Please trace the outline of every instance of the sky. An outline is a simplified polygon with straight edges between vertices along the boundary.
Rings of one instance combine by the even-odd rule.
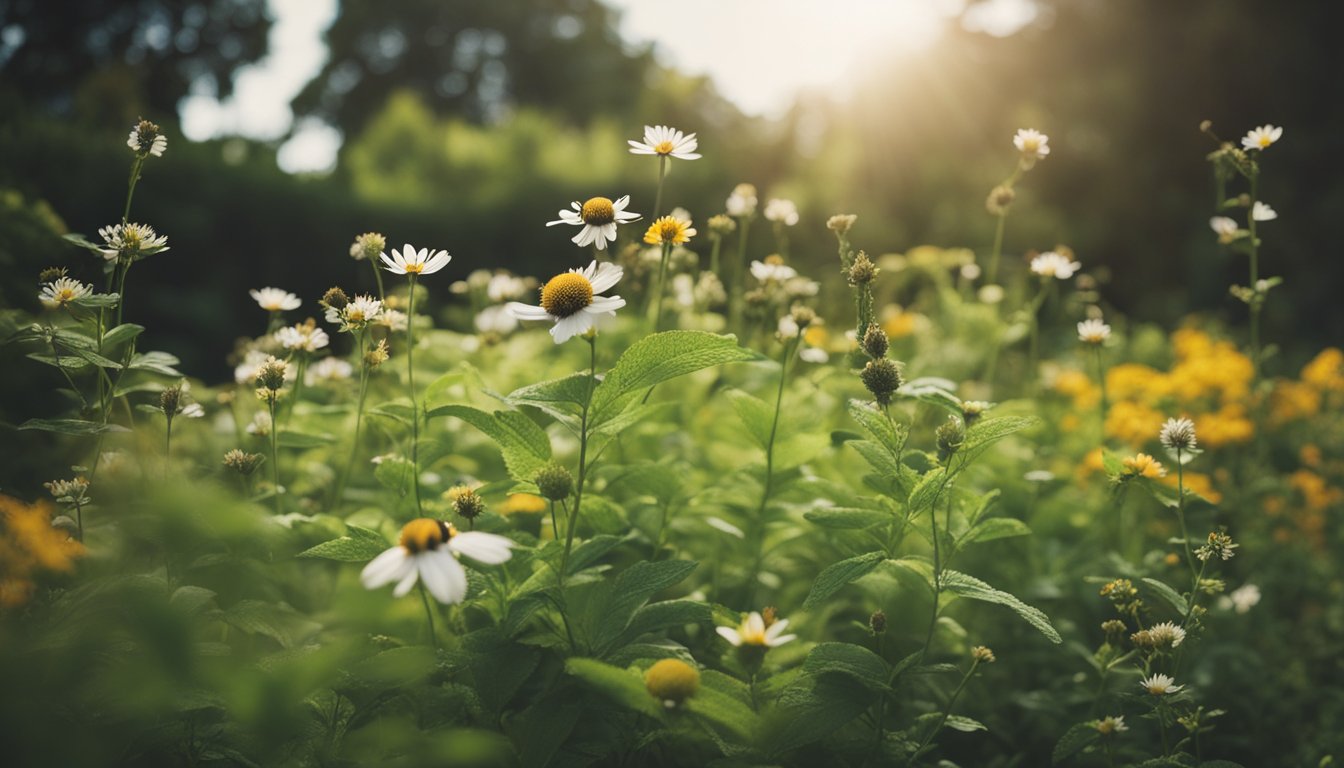
[[[606,0],[622,11],[621,32],[631,42],[654,42],[661,62],[692,74],[709,74],[725,96],[747,113],[768,116],[782,115],[800,89],[831,88],[840,96],[871,57],[905,53],[914,55],[935,43],[949,19],[963,10],[966,0],[681,0],[671,3],[648,0]],[[322,35],[338,12],[338,0],[269,0],[274,20],[267,59],[238,73],[233,96],[222,103],[209,96],[189,96],[181,106],[182,129],[189,140],[204,140],[230,134],[262,140],[278,140],[289,132],[294,119],[287,104],[326,61]],[[328,171],[334,167],[342,138],[337,130],[319,123],[300,124],[280,148],[277,159],[282,169],[292,173]],[[1032,0],[987,0],[961,20],[969,29],[1008,35],[1032,19]]]

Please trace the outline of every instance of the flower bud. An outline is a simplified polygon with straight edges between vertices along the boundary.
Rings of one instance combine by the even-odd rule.
[[[650,694],[660,701],[669,709],[674,708],[687,699],[695,695],[699,688],[700,674],[696,668],[678,659],[662,659],[651,666],[646,672],[644,677],[646,688]]]
[[[1015,198],[1015,192],[1011,187],[1004,185],[1000,185],[993,188],[986,200],[986,210],[993,215],[1000,216],[1005,214]]]
[[[847,278],[849,283],[853,286],[860,286],[869,284],[874,281],[880,271],[863,250],[859,251],[848,271]]]
[[[860,374],[861,380],[877,402],[881,405],[888,405],[891,401],[892,395],[903,383],[899,369],[896,363],[886,358],[882,358],[869,361]]]
[[[945,462],[960,449],[965,440],[966,434],[963,421],[955,416],[949,416],[947,421],[936,430],[935,439],[939,460]]]
[[[340,287],[332,287],[325,292],[320,302],[323,306],[340,311],[349,304],[349,297]]]
[[[857,216],[853,214],[837,214],[830,217],[827,222],[827,228],[838,235],[843,236],[848,233],[856,221]]]
[[[573,490],[573,479],[571,473],[564,467],[555,463],[551,463],[540,471],[534,479],[542,497],[552,501],[562,501],[568,498]]]
[[[261,454],[248,453],[238,449],[234,449],[227,452],[223,459],[225,467],[245,477],[251,475],[266,458]]]
[[[889,348],[888,336],[878,324],[874,323],[867,327],[862,340],[862,347],[865,353],[875,360],[884,358]]]
[[[997,660],[992,650],[984,646],[976,646],[971,649],[972,658],[978,663],[992,663]]]
[[[165,416],[171,420],[177,413],[179,409],[181,390],[179,386],[167,387],[161,392],[160,403],[160,407]]]
[[[870,630],[876,635],[885,634],[887,627],[887,618],[885,613],[879,609],[871,614],[869,621]]]
[[[472,488],[465,486],[457,486],[448,490],[446,495],[452,503],[457,514],[469,521],[473,520],[481,515],[485,509],[484,501]]]

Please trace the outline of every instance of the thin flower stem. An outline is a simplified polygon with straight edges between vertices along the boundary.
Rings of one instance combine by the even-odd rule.
[[[722,242],[722,238],[715,234],[711,239],[712,244],[709,270],[717,277],[722,279],[723,275],[720,272],[720,255]]]
[[[128,192],[124,208],[122,220],[123,227],[129,222],[129,213],[133,196],[137,182],[138,182],[145,156],[137,154],[136,160],[134,161],[128,183]]]
[[[1006,225],[1007,211],[998,214],[998,219],[989,268],[986,276],[988,285],[997,283],[1002,247]]]
[[[165,445],[165,453],[164,474],[166,479],[170,473],[171,463],[171,453],[173,416],[166,414]]]
[[[658,278],[654,316],[655,331],[662,331],[662,317],[663,301],[666,291],[666,278],[667,268],[672,248],[672,244],[668,242],[663,243]]]
[[[381,276],[381,270],[378,265],[373,259],[369,259],[369,262],[374,274],[380,301],[386,303],[386,298],[383,283]]]
[[[280,482],[278,450],[278,425],[276,421],[276,392],[272,392],[269,399],[268,406],[271,423],[270,432],[272,455],[273,494],[275,514],[279,515],[281,511],[280,504]]]
[[[435,628],[432,608],[422,579],[417,584],[425,611],[427,619],[429,634],[432,645],[436,652],[440,649]]]
[[[727,287],[727,293],[729,300],[729,328],[735,330],[739,329],[741,323],[742,309],[742,290],[745,283],[747,243],[750,226],[752,220],[752,216],[743,216],[739,223],[739,236],[737,254],[732,270],[731,282]]]
[[[773,489],[773,451],[782,407],[782,398],[786,383],[790,360],[802,334],[801,329],[797,338],[784,342],[780,360],[781,368],[771,429],[766,448],[766,466],[762,496],[755,518],[757,524],[756,539],[756,553],[751,575],[751,581],[748,590],[748,605],[754,605],[764,555],[765,523],[765,510]]]
[[[1096,344],[1095,346],[1100,392],[1100,402],[1099,445],[1105,445],[1105,425],[1108,409],[1108,398],[1105,366],[1101,344]]]
[[[1190,546],[1190,539],[1185,521],[1184,508],[1183,463],[1181,449],[1176,447],[1176,458],[1178,481],[1178,503],[1177,510],[1187,562],[1196,586],[1199,578]],[[1194,590],[1192,586],[1192,600],[1194,596]]]
[[[1253,366],[1253,388],[1258,386],[1260,379],[1260,365],[1261,361],[1259,323],[1261,306],[1263,297],[1258,288],[1258,253],[1257,224],[1254,211],[1257,200],[1258,174],[1258,166],[1254,166],[1249,176],[1249,186],[1250,206],[1248,210],[1248,223],[1250,252],[1249,257],[1250,281],[1249,288],[1251,292],[1250,312],[1251,328],[1251,359]]]
[[[356,418],[351,451],[345,466],[340,476],[332,503],[333,508],[341,503],[348,478],[353,469],[360,444],[359,440],[362,424],[362,414],[365,405],[368,387],[369,370],[368,363],[362,360],[361,353],[361,367]],[[362,353],[364,349],[367,330],[361,329],[357,350]]]
[[[587,474],[587,460],[589,404],[596,381],[596,349],[595,345],[596,333],[587,337],[590,348],[590,372],[588,386],[588,395],[585,399],[581,417],[580,442],[580,454],[574,507],[568,515],[565,545],[562,556],[560,578],[563,585],[567,571],[569,559],[572,550]]]
[[[80,501],[76,500],[74,505],[76,513],[77,533],[77,540],[81,542],[84,540],[84,534],[82,522],[82,504]]]
[[[659,154],[659,169],[658,184],[655,202],[653,218],[656,220],[661,214],[661,206],[666,168],[667,160],[667,156]]]
[[[965,674],[950,698],[936,726],[926,734],[915,751],[910,764],[911,768],[917,764],[924,749],[944,726],[949,718],[952,708],[966,685],[973,675],[980,663],[978,659],[974,659],[970,668]]]
[[[950,463],[939,486],[931,502],[929,511],[932,530],[933,554],[933,606],[924,644],[920,652],[921,663],[928,652],[934,635],[938,616],[941,593],[941,575],[942,565],[936,516],[937,502],[952,475],[952,468]]]
[[[411,418],[412,428],[411,452],[412,474],[412,483],[417,512],[417,516],[423,516],[419,483],[418,444],[419,438],[419,412],[414,381],[414,366],[413,361],[414,339],[413,333],[414,325],[415,273],[408,273],[409,291],[407,318],[407,336],[408,384],[412,410]]]

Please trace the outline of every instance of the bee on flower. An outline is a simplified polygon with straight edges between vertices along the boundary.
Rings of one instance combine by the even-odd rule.
[[[550,320],[554,323],[550,331],[557,345],[577,335],[582,335],[592,329],[597,318],[604,316],[614,316],[617,309],[625,306],[625,300],[619,296],[601,296],[603,292],[615,286],[623,274],[622,268],[608,262],[600,263],[594,260],[587,268],[570,270],[554,277],[542,287],[540,305],[535,306],[513,301],[505,306],[518,320]]]
[[[628,140],[631,154],[650,155],[688,160],[699,159],[701,155],[694,153],[698,145],[695,133],[686,134],[669,126],[657,125],[659,126],[645,126],[643,141]]]
[[[512,540],[499,535],[482,532],[460,532],[451,523],[427,518],[418,518],[407,523],[402,529],[398,544],[375,557],[361,572],[361,580],[366,589],[376,589],[390,583],[395,583],[394,596],[403,597],[420,581],[432,596],[442,604],[456,604],[465,601],[468,587],[467,574],[459,559],[462,555],[485,565],[496,565],[508,561],[511,556]]]
[[[547,222],[546,227],[562,224],[582,227],[581,231],[571,240],[580,247],[592,245],[598,250],[604,250],[609,242],[614,242],[617,238],[617,225],[639,220],[640,215],[626,210],[630,197],[626,195],[614,201],[605,197],[593,197],[580,204],[577,200],[571,203],[572,210],[562,210],[558,212],[559,219]]]

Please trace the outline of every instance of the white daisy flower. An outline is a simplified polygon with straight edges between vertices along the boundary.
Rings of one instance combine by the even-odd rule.
[[[591,329],[598,316],[614,316],[615,311],[627,303],[619,296],[604,296],[598,295],[615,286],[623,274],[623,269],[609,262],[600,263],[594,260],[585,269],[572,269],[551,279],[542,287],[540,307],[511,301],[507,306],[509,311],[520,320],[551,320],[554,324],[550,332],[557,344],[564,342]]]
[[[804,345],[799,352],[799,358],[805,362],[816,364],[824,364],[830,361],[829,354],[824,348]]]
[[[497,305],[484,308],[474,317],[474,325],[479,333],[493,333],[506,336],[518,327],[518,319],[508,308],[502,305]]]
[[[1215,216],[1210,218],[1209,223],[1211,229],[1218,237],[1219,242],[1226,244],[1232,242],[1238,235],[1240,231],[1240,227],[1234,219],[1224,216]]]
[[[743,183],[737,185],[726,201],[726,210],[729,216],[739,218],[753,216],[756,210],[758,201],[756,188],[752,184]]]
[[[1014,137],[1013,142],[1016,148],[1026,157],[1033,160],[1038,160],[1044,158],[1051,152],[1048,145],[1049,137],[1034,129],[1019,129]]]
[[[260,437],[268,437],[272,428],[272,422],[271,417],[268,411],[259,411],[254,416],[251,422],[247,425],[246,430],[248,434]]]
[[[290,311],[298,308],[303,303],[296,295],[279,288],[271,287],[267,287],[260,289],[250,289],[250,295],[259,305],[263,309],[271,312]]]
[[[305,376],[305,386],[312,386],[324,383],[331,383],[350,379],[353,374],[353,367],[351,363],[338,357],[325,357],[307,369]]]
[[[329,337],[324,330],[312,323],[301,323],[281,328],[275,332],[275,338],[280,345],[286,349],[294,351],[314,352],[329,345]]]
[[[617,225],[637,220],[641,215],[625,210],[629,203],[629,196],[625,195],[614,202],[607,197],[594,197],[581,204],[577,200],[571,203],[572,210],[560,210],[558,214],[560,218],[546,223],[548,227],[560,224],[565,224],[584,227],[571,241],[582,248],[592,244],[599,250],[604,250],[608,242],[614,242],[617,238]]]
[[[1104,735],[1109,735],[1127,731],[1129,726],[1125,725],[1123,716],[1108,716],[1097,721],[1094,726],[1098,732]]]
[[[767,202],[764,212],[764,216],[767,220],[787,226],[795,226],[799,220],[799,215],[795,204],[791,200],[783,199],[772,199]]]
[[[1061,280],[1068,279],[1081,268],[1081,264],[1053,251],[1048,251],[1033,258],[1029,266],[1032,272],[1043,277],[1054,277]]]
[[[149,154],[160,158],[166,149],[167,142],[166,137],[160,131],[159,126],[145,120],[140,120],[130,133],[128,138],[127,145],[138,154]]]
[[[178,413],[178,415],[188,418],[201,418],[205,416],[205,410],[201,404],[194,402],[182,407]]]
[[[1102,345],[1111,335],[1111,327],[1099,319],[1088,319],[1077,324],[1079,340],[1087,344]]]
[[[399,332],[406,331],[409,326],[409,316],[405,312],[384,307],[381,313],[376,317],[375,322],[386,327],[393,332]]]
[[[701,155],[695,153],[698,144],[695,133],[686,134],[669,126],[645,126],[643,142],[629,140],[631,154],[667,156],[687,160],[699,159]]]
[[[1277,212],[1269,205],[1261,201],[1256,201],[1253,206],[1252,211],[1252,218],[1258,222],[1270,221],[1278,218]]]
[[[44,285],[38,298],[45,307],[52,309],[63,308],[78,299],[91,295],[93,291],[92,287],[77,280],[67,277],[61,277]]]
[[[783,630],[788,626],[788,620],[776,620],[767,625],[761,613],[753,611],[735,628],[721,626],[716,628],[717,633],[735,647],[752,646],[767,648],[776,647],[796,639],[797,634],[782,635]]]
[[[1283,133],[1283,127],[1277,127],[1267,124],[1250,130],[1243,138],[1241,142],[1244,149],[1249,150],[1262,150],[1277,142]]]
[[[385,253],[380,253],[380,258],[383,262],[387,270],[396,274],[419,275],[425,275],[432,274],[440,270],[450,262],[451,257],[446,250],[432,251],[428,248],[416,249],[409,244],[404,244],[403,249],[400,253],[393,249],[391,258]]]
[[[1178,647],[1186,637],[1186,631],[1182,628],[1169,621],[1153,625],[1148,631],[1156,646],[1166,649]]]
[[[459,532],[451,523],[420,517],[408,523],[402,528],[399,544],[383,552],[368,563],[361,573],[361,580],[366,589],[376,589],[395,581],[394,596],[402,597],[412,589],[418,580],[423,580],[424,586],[435,599],[444,604],[458,604],[465,599],[468,587],[466,570],[458,561],[459,556],[464,555],[483,564],[496,565],[510,560],[513,541],[502,536],[483,532]]]
[[[110,225],[100,228],[98,232],[105,242],[105,246],[97,250],[106,261],[122,260],[128,262],[137,260],[169,249],[166,236],[157,235],[151,226],[136,223]]]
[[[772,261],[765,261],[753,260],[750,266],[751,275],[762,284],[773,281],[782,283],[798,276],[797,271],[782,263],[776,263]]]
[[[255,380],[262,365],[270,358],[267,354],[258,350],[250,350],[245,355],[243,359],[235,368],[235,381],[239,384],[249,384]]]
[[[335,314],[334,319],[329,311],[328,320],[333,322],[340,321],[342,331],[357,330],[379,320],[385,312],[382,302],[368,295],[358,295],[338,311],[332,310]]]
[[[1164,674],[1154,674],[1140,682],[1141,686],[1152,695],[1158,695],[1173,694],[1183,689],[1183,685],[1174,685],[1174,679]]]

